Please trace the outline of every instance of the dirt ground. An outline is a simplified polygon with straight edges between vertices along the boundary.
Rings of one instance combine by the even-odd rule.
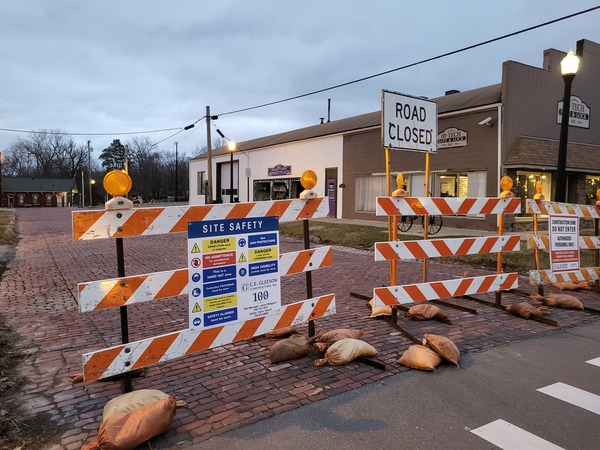
[[[11,329],[0,310],[0,448],[9,450],[34,449],[42,448],[46,443],[50,442],[50,438],[59,432],[55,424],[42,414],[33,417],[26,415],[20,406],[19,395],[27,379],[19,375],[18,367],[28,356],[27,349],[19,346],[23,339]],[[0,279],[7,265],[13,257],[17,241],[14,220],[7,222],[3,220],[0,229],[0,275]]]

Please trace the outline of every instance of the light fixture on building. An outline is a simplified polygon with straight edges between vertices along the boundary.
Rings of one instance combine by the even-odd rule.
[[[559,146],[558,153],[554,201],[566,202],[566,192],[567,188],[566,177],[567,146],[570,116],[571,90],[572,83],[578,69],[579,63],[579,59],[571,49],[561,62],[561,71],[564,82],[564,91]]]

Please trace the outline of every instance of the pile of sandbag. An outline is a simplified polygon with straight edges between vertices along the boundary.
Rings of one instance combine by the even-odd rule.
[[[152,389],[141,389],[117,397],[107,402],[104,408],[97,441],[83,446],[81,450],[133,450],[150,439],[167,431],[171,424],[176,412],[177,407],[185,406],[185,402],[177,401],[175,395],[169,395],[161,391]]]
[[[305,338],[293,326],[265,333],[266,338],[280,339],[269,348],[271,363],[278,363],[303,357],[309,353],[309,345],[313,345],[312,350],[316,353],[325,353],[323,358],[315,359],[315,365],[319,366],[324,364],[337,365],[347,364],[360,356],[368,357],[375,356],[378,352],[369,344],[359,339],[364,335],[364,331],[345,328],[336,329],[321,333],[309,339]]]
[[[369,304],[371,308],[371,313],[370,318],[375,318],[383,316],[391,316],[392,314],[392,307],[388,305],[379,306],[375,306],[374,299],[369,300]]]
[[[534,293],[530,295],[533,300],[542,302],[546,306],[568,309],[583,310],[584,306],[580,300],[572,295],[566,294],[553,294],[551,293],[544,296]]]
[[[441,320],[447,319],[447,315],[443,313],[441,309],[435,305],[429,304],[416,304],[418,305],[411,306],[407,312],[405,313],[405,317],[415,320],[430,320],[434,319]]]
[[[451,339],[445,336],[428,333],[424,335],[423,344],[413,344],[405,351],[397,362],[402,365],[419,370],[432,371],[444,360],[458,366],[460,359],[460,351]]]
[[[587,290],[592,290],[592,282],[584,281],[579,283],[567,282],[560,282],[551,284],[551,286],[559,290],[564,291]]]

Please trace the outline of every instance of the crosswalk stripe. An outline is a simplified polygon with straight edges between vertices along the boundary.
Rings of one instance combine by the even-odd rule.
[[[529,449],[533,448],[541,450],[557,450],[564,449],[549,442],[529,432],[501,419],[499,419],[470,431],[487,441],[503,449],[517,450],[522,449]]]
[[[571,404],[600,415],[600,396],[560,382],[550,385],[536,390]]]
[[[600,357],[596,358],[586,361],[587,363],[600,367]]]

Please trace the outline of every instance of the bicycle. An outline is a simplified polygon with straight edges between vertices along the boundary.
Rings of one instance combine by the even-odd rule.
[[[443,225],[443,220],[441,215],[429,215],[428,218],[427,229],[429,235],[434,235],[438,233],[441,229]],[[415,215],[403,215],[398,218],[398,229],[402,232],[406,232],[411,229],[414,221],[418,219],[419,216]],[[424,222],[425,216],[421,216],[421,224],[424,228]]]

